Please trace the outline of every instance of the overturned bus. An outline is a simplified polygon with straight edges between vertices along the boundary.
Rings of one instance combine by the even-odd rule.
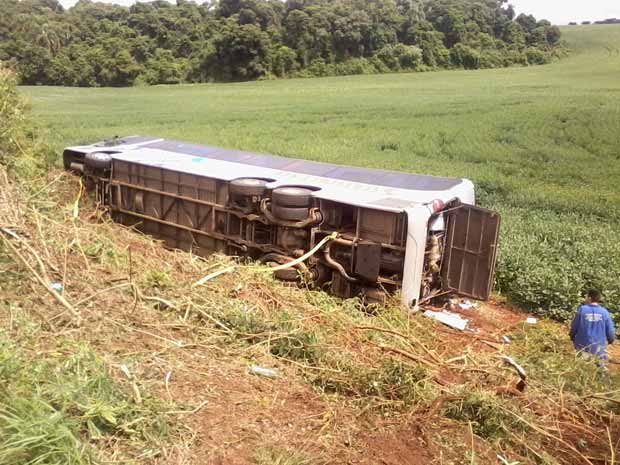
[[[214,251],[257,259],[271,266],[285,264],[303,256],[329,235],[332,239],[306,260],[290,268],[275,271],[276,277],[289,281],[303,280],[341,297],[360,296],[370,301],[382,301],[390,293],[399,292],[404,304],[412,308],[439,295],[456,294],[486,301],[492,289],[500,219],[497,213],[475,206],[474,186],[469,180],[427,176],[346,166],[224,149],[150,137],[132,136],[88,145],[69,147],[63,153],[64,167],[83,176],[101,204],[108,207],[114,219],[163,240],[167,246],[205,255]]]

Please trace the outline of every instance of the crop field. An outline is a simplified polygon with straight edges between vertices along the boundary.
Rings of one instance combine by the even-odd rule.
[[[620,313],[620,153],[620,26],[578,26],[562,30],[572,54],[552,65],[478,71],[458,71],[251,82],[247,83],[89,89],[83,88],[23,87],[21,91],[31,99],[36,120],[49,129],[47,137],[59,154],[62,146],[120,135],[145,134],[260,152],[355,165],[470,178],[477,184],[480,203],[503,213],[503,227],[497,289],[524,308],[563,319],[571,314],[583,290],[591,285],[603,288],[609,308]]]

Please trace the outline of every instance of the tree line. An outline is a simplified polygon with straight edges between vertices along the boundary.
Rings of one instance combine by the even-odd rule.
[[[430,70],[440,68],[489,68],[546,63],[559,54],[560,30],[547,21],[523,14],[516,16],[514,8],[503,0],[222,0],[199,4],[185,0],[172,4],[162,0],[125,7],[83,0],[66,10],[55,0],[0,0],[0,59],[16,70],[23,84],[79,86],[123,86],[188,82],[234,81],[288,77],[302,77]]]
[[[591,21],[583,21],[582,20],[581,25],[590,25],[592,24],[597,25],[616,24],[620,24],[620,19],[616,18],[608,18],[608,19],[596,21],[595,20],[593,24]],[[571,26],[575,26],[579,24],[576,22],[570,22],[569,25]]]

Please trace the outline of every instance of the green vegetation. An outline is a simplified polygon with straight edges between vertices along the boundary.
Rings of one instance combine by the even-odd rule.
[[[50,128],[49,138],[58,153],[66,145],[99,140],[113,135],[146,134],[249,150],[348,164],[470,178],[477,184],[480,204],[499,210],[504,217],[496,289],[524,308],[559,318],[569,318],[586,287],[602,287],[609,309],[620,314],[620,209],[618,148],[620,120],[620,60],[606,49],[620,40],[620,26],[579,27],[565,28],[565,36],[574,53],[570,57],[548,66],[492,70],[349,77],[215,85],[165,86],[125,89],[22,88],[32,98],[37,118]]]
[[[2,334],[0,342],[0,464],[30,465],[35,463],[77,465],[96,463],[104,452],[93,447],[100,441],[114,441],[123,445],[123,450],[116,451],[127,458],[144,453],[143,446],[152,441],[151,449],[167,436],[167,421],[161,413],[162,403],[142,398],[138,402],[124,391],[110,376],[105,365],[86,344],[75,344],[71,341],[58,341],[54,348],[43,351],[37,345],[44,337],[35,323],[22,320],[16,329],[21,338],[19,344]],[[23,345],[34,348],[35,353],[23,350]],[[24,327],[30,329],[24,340]]]
[[[9,61],[19,72],[22,83],[73,86],[123,86],[188,82],[239,81],[279,77],[301,77],[362,74],[453,68],[475,69],[546,63],[561,53],[559,28],[524,13],[515,18],[515,10],[503,0],[318,0],[222,0],[202,3],[180,0],[174,5],[162,0],[125,7],[82,0],[65,12],[57,0],[0,0],[0,61]]]
[[[614,365],[605,377],[592,362],[577,358],[562,325],[542,320],[532,327],[523,323],[524,315],[486,304],[469,311],[477,332],[455,332],[430,319],[406,312],[396,303],[366,308],[358,299],[340,300],[327,294],[283,284],[256,267],[239,264],[233,270],[198,287],[191,285],[199,278],[231,264],[232,258],[214,255],[205,259],[163,248],[159,242],[113,223],[88,196],[78,197],[80,179],[54,167],[45,173],[37,164],[42,158],[25,116],[7,128],[18,144],[7,150],[0,166],[0,203],[11,206],[0,211],[0,465],[123,463],[146,465],[166,463],[242,463],[294,465],[327,463],[396,464],[420,456],[420,462],[467,463],[497,463],[498,452],[510,463],[537,464],[603,463],[618,455],[618,446],[611,438],[618,429],[618,370]],[[411,142],[383,134],[376,151],[399,152]],[[513,357],[529,373],[523,393],[514,388],[519,378],[501,355]],[[0,107],[23,108],[13,92],[10,73],[1,74],[8,82]],[[248,366],[276,369],[275,377],[262,377]],[[217,90],[250,88],[254,94],[261,86],[215,86]],[[62,111],[84,112],[84,108],[66,106]],[[508,335],[513,343],[503,345],[501,335]],[[212,92],[211,88],[198,87],[192,92]],[[103,131],[97,125],[87,131]]]
[[[44,179],[49,169],[49,149],[41,143],[32,127],[26,106],[17,92],[15,75],[0,67],[0,202],[3,206],[0,216],[0,353],[0,465],[87,465],[113,461],[132,463],[139,458],[159,455],[159,446],[170,439],[169,421],[165,414],[166,404],[153,396],[133,379],[129,367],[117,365],[117,377],[113,376],[112,369],[87,341],[71,338],[69,332],[57,331],[51,320],[62,323],[63,312],[54,304],[49,307],[47,316],[42,316],[38,294],[32,292],[26,269],[15,268],[15,259],[21,253],[7,244],[7,238],[21,231],[23,216],[17,213],[19,201],[12,189],[18,190],[23,199],[32,199],[44,185]],[[53,210],[48,203],[37,204],[38,215]],[[9,177],[20,181],[18,188],[8,181]],[[92,258],[97,259],[98,254],[92,253]],[[44,267],[42,259],[36,261]],[[42,273],[49,280],[47,272]]]

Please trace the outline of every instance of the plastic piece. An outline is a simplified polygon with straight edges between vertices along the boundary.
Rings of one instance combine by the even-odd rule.
[[[277,370],[258,366],[256,365],[251,365],[248,369],[248,373],[252,374],[269,378],[277,378],[279,374]]]
[[[437,312],[428,310],[423,313],[423,316],[434,319],[448,326],[461,331],[465,330],[469,321],[469,320],[461,318],[460,315],[445,311],[441,312]]]

